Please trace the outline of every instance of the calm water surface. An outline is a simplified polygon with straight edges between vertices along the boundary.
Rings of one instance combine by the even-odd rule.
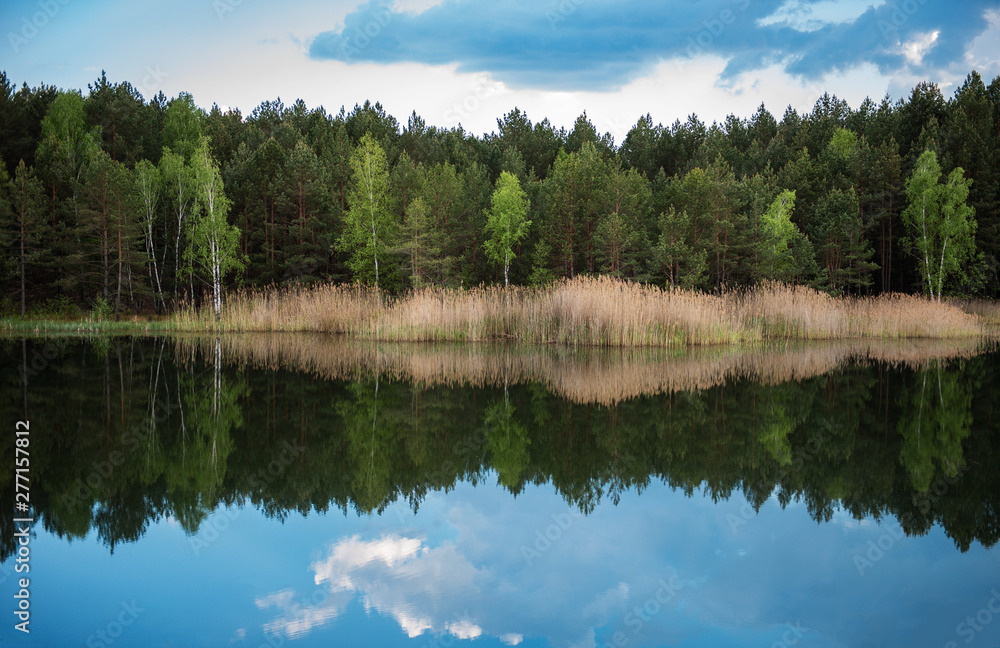
[[[0,339],[6,434],[0,452],[0,589],[4,598],[0,644],[20,646],[459,646],[977,646],[1000,646],[1000,510],[999,355],[964,344],[813,345],[751,351],[708,349],[687,353],[350,344],[328,337],[287,335],[216,338]],[[30,636],[15,630],[16,557],[14,421],[30,419],[30,612]]]

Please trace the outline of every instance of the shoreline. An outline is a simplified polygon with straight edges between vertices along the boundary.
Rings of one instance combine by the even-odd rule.
[[[406,342],[500,342],[533,345],[640,348],[681,348],[699,346],[750,346],[775,341],[800,340],[994,339],[1000,336],[1000,303],[960,300],[937,302],[923,297],[895,294],[872,297],[834,297],[804,286],[772,284],[717,294],[661,288],[603,277],[583,277],[540,288],[486,287],[463,289],[426,288],[387,299],[367,287],[327,284],[305,289],[286,288],[229,295],[221,320],[216,321],[209,308],[185,309],[160,319],[70,320],[0,318],[0,334],[149,334],[291,332],[327,333],[361,341]]]

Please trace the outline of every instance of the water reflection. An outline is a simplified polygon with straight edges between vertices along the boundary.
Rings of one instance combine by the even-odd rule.
[[[975,542],[992,547],[998,533],[994,462],[996,357],[969,343],[822,344],[748,350],[702,349],[690,353],[511,348],[507,347],[357,345],[322,336],[272,335],[222,338],[66,340],[59,355],[37,371],[27,362],[44,342],[5,341],[1,347],[6,371],[2,379],[23,398],[5,404],[7,421],[21,418],[24,406],[42,422],[32,434],[33,505],[45,528],[61,537],[80,538],[93,529],[110,550],[141,537],[152,522],[169,517],[193,535],[216,508],[249,503],[273,517],[332,509],[381,512],[398,500],[416,512],[429,493],[482,482],[492,473],[505,490],[516,495],[532,484],[549,484],[575,509],[589,514],[601,501],[660,482],[689,494],[701,489],[716,502],[741,493],[756,510],[774,494],[783,505],[802,500],[815,520],[829,522],[840,508],[855,519],[895,517],[909,534],[922,534],[939,523],[963,552]],[[3,515],[3,558],[14,551],[11,514]],[[0,486],[5,511],[13,511],[12,476],[4,472]],[[417,627],[427,621],[398,612]],[[280,592],[266,603],[281,608]]]

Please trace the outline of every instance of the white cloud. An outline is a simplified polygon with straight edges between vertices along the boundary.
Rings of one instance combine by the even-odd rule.
[[[928,32],[916,34],[912,40],[901,44],[901,50],[903,55],[911,65],[918,66],[922,63],[924,57],[934,46],[940,33],[939,31]]]
[[[350,600],[351,596],[329,597],[322,591],[320,596],[312,600],[300,597],[291,589],[285,589],[258,598],[254,601],[258,608],[265,609],[276,607],[282,615],[265,624],[263,628],[267,633],[288,638],[296,638],[304,636],[317,628],[324,626],[339,616]]]
[[[475,639],[483,634],[482,628],[468,620],[463,619],[456,622],[447,624],[445,627],[448,632],[459,639]]]
[[[361,597],[366,608],[390,616],[410,638],[427,632],[450,634],[459,639],[470,639],[483,635],[485,631],[464,608],[462,602],[481,597],[480,583],[488,576],[475,567],[449,542],[432,548],[421,539],[394,534],[387,534],[372,540],[363,540],[356,535],[333,544],[327,557],[312,563],[315,584],[327,583],[333,592],[347,592]]]
[[[827,25],[853,21],[870,8],[884,4],[885,0],[822,0],[818,2],[812,2],[796,0],[789,0],[769,16],[758,20],[759,26],[779,26],[788,27],[803,32],[815,31]]]
[[[978,69],[984,77],[984,82],[989,83],[993,76],[1000,74],[1000,10],[990,10],[985,13],[988,24],[987,29],[970,43],[966,51],[965,61],[957,65],[967,71],[971,69]]]

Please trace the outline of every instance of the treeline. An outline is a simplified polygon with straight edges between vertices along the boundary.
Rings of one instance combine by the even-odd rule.
[[[481,135],[429,126],[414,112],[403,127],[376,102],[330,115],[323,109],[265,101],[249,115],[199,108],[188,93],[169,100],[161,92],[147,102],[130,83],[110,84],[103,74],[84,94],[47,86],[15,88],[0,71],[0,247],[0,293],[4,312],[48,304],[49,309],[98,306],[118,310],[170,310],[182,302],[234,287],[374,280],[377,260],[379,286],[395,293],[420,285],[467,286],[506,281],[532,285],[581,274],[609,274],[643,282],[715,290],[775,279],[813,285],[833,293],[927,292],[998,295],[1000,248],[1000,76],[987,86],[976,71],[947,100],[935,84],[920,83],[900,102],[865,100],[856,110],[835,96],[823,95],[807,115],[788,108],[778,120],[762,106],[748,119],[731,115],[721,124],[706,125],[694,115],[666,127],[643,115],[619,145],[581,114],[570,131],[554,128],[547,119],[534,123],[518,108],[499,118],[497,132]]]
[[[497,482],[514,496],[533,485],[549,485],[571,505],[588,514],[599,503],[658,482],[720,501],[741,493],[757,508],[776,493],[780,502],[802,501],[817,522],[829,521],[839,508],[857,519],[897,520],[907,534],[923,534],[939,524],[963,552],[976,542],[991,548],[1000,536],[997,516],[1000,473],[992,468],[997,452],[995,396],[1000,369],[992,353],[949,364],[934,360],[918,370],[881,363],[847,365],[827,374],[766,385],[750,380],[727,380],[714,387],[625,400],[613,405],[579,404],[555,394],[541,382],[471,385],[459,382],[435,386],[360,372],[357,382],[318,379],[314,372],[279,362],[266,370],[228,357],[216,341],[100,337],[96,340],[0,341],[0,358],[7,367],[27,367],[27,385],[14,370],[0,377],[6,393],[19,395],[0,404],[8,421],[32,415],[32,507],[45,530],[77,539],[93,531],[110,547],[138,540],[154,521],[171,516],[192,534],[217,507],[250,504],[276,517],[334,510],[380,513],[397,500],[417,510],[429,492],[452,490],[459,482]],[[0,561],[14,552],[14,472],[0,475]],[[14,462],[13,434],[0,447],[0,460]],[[34,357],[54,357],[48,366],[33,371]]]

